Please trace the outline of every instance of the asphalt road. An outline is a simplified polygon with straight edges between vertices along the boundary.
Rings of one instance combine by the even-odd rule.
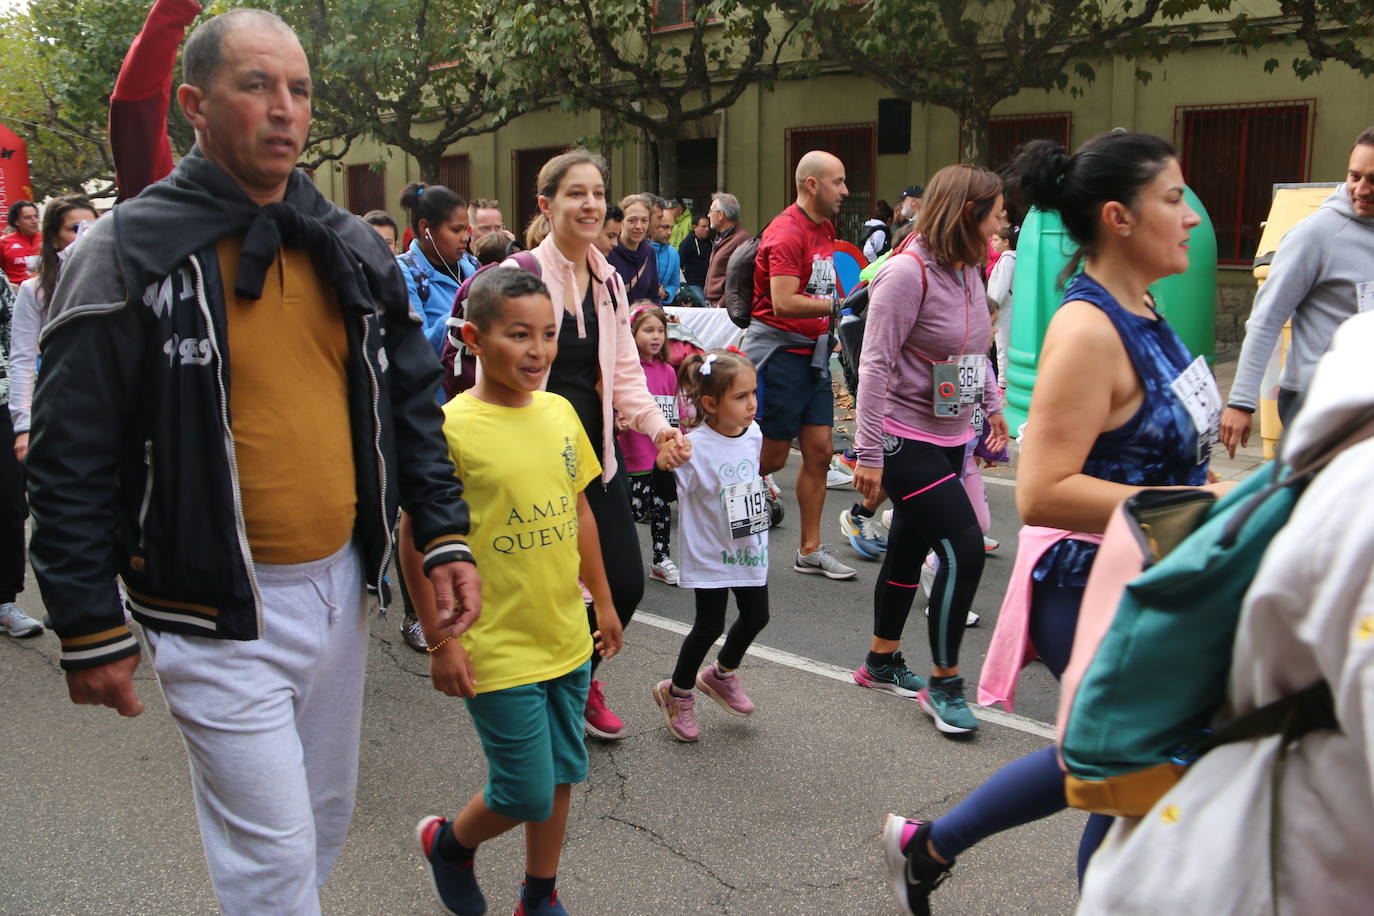
[[[840,583],[795,573],[775,560],[770,592],[773,620],[741,671],[760,711],[749,720],[734,719],[702,700],[702,742],[683,746],[668,735],[648,688],[670,670],[693,607],[689,593],[651,582],[622,654],[601,672],[609,702],[627,722],[629,734],[622,742],[591,741],[591,777],[576,792],[560,877],[563,898],[572,913],[635,916],[690,914],[895,914],[877,843],[886,811],[929,817],[942,813],[1004,764],[1046,744],[1045,732],[991,722],[970,741],[940,737],[914,702],[855,687],[843,671],[861,661],[871,629],[871,595],[878,564],[855,559],[859,580]],[[148,711],[135,720],[68,703],[52,634],[28,641],[0,639],[6,710],[0,729],[9,792],[0,810],[0,916],[119,914],[195,916],[217,912],[200,849],[182,744],[146,663],[135,677]],[[424,813],[451,813],[483,780],[485,762],[462,706],[430,689],[425,660],[402,645],[395,617],[373,618],[357,807],[347,847],[321,897],[325,914],[438,914],[413,845],[412,826]],[[1071,812],[989,839],[966,855],[935,901],[937,914],[1068,914],[1074,902],[1073,857],[1084,816]],[[966,635],[964,655],[971,682],[976,675],[1011,564],[1016,525],[1011,487],[992,485],[994,533],[1006,546],[990,557],[976,608],[986,623]],[[512,905],[521,875],[522,844],[517,831],[490,843],[480,852],[478,870],[495,914]],[[1022,711],[1048,718],[1054,706],[1050,678],[1040,669],[1024,679]],[[912,615],[907,653],[917,671],[929,661],[919,601]],[[775,558],[796,549],[795,506],[773,535]],[[830,534],[854,491],[828,491],[825,538]],[[35,588],[19,599],[32,614],[42,615]],[[790,499],[794,467],[778,475]]]
[[[559,883],[568,910],[582,916],[636,916],[896,913],[877,841],[887,811],[930,817],[942,813],[1006,762],[1045,745],[1042,737],[992,724],[968,741],[941,738],[912,701],[866,690],[797,667],[749,657],[740,671],[759,711],[750,719],[733,718],[701,700],[702,741],[686,746],[669,737],[649,689],[673,663],[681,636],[641,621],[630,628],[625,652],[602,668],[608,699],[629,726],[621,742],[590,741],[591,775],[575,792]],[[135,720],[68,703],[52,635],[23,641],[0,639],[0,666],[6,686],[2,736],[6,798],[0,809],[0,914],[7,916],[209,916],[217,911],[199,846],[183,746],[146,663],[135,676],[147,711]],[[396,620],[373,617],[357,804],[348,843],[321,898],[330,916],[438,915],[411,834],[425,813],[451,813],[485,778],[481,751],[462,705],[430,688],[424,659],[401,644]],[[988,840],[964,856],[936,900],[936,914],[1055,916],[1071,912],[1074,898],[1073,855],[1084,816],[1069,812]],[[523,844],[517,830],[482,847],[477,866],[493,914],[512,911],[521,873]],[[41,611],[30,591],[23,605]]]

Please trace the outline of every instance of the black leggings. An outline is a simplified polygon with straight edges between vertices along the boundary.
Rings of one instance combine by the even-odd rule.
[[[7,405],[0,403],[0,603],[13,602],[23,589],[26,564],[25,523],[28,513],[25,489],[25,469],[14,453],[15,436]]]
[[[674,686],[685,691],[693,689],[697,675],[711,647],[723,632],[729,592],[734,591],[740,616],[730,629],[718,658],[724,667],[733,669],[739,667],[746,650],[769,621],[767,586],[706,589],[695,589],[695,621],[680,650],[672,680]]]
[[[672,510],[670,503],[672,496],[664,485],[662,476],[654,472],[630,475],[631,508],[636,521],[647,517],[649,523],[653,556],[652,563],[657,564],[670,557],[671,547]],[[668,483],[673,479],[668,474]]]
[[[628,625],[644,594],[645,575],[638,537],[631,511],[627,475],[622,462],[616,474],[605,487],[599,477],[586,486],[584,491],[598,528],[600,547],[612,598],[622,625]],[[597,628],[594,611],[589,608],[589,625],[594,632]],[[594,653],[592,659],[593,671],[599,666],[600,656]]]
[[[881,639],[899,641],[920,581],[920,568],[928,551],[934,548],[940,561],[929,600],[928,632],[934,666],[945,668],[956,667],[967,615],[980,579],[985,559],[981,527],[958,475],[964,461],[964,445],[943,447],[915,440],[897,439],[884,458],[883,486],[895,506],[887,551],[875,588],[874,635]]]

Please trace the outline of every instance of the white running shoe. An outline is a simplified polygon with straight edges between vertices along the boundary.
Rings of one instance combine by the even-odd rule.
[[[828,469],[827,473],[826,484],[827,489],[835,489],[848,487],[853,485],[853,475],[832,465]]]
[[[664,558],[660,563],[652,564],[649,574],[649,579],[674,586],[679,585],[679,570],[670,558]]]
[[[893,510],[889,508],[884,510],[881,515],[881,522],[884,528],[890,530],[892,526]]]
[[[983,544],[985,552],[991,552],[997,550],[1000,546],[1000,542],[992,537],[984,535],[983,540]]]
[[[932,592],[934,581],[938,567],[938,560],[933,550],[926,555],[921,572],[921,585],[928,598]],[[971,611],[967,612],[966,623],[966,628],[976,627],[981,623],[981,616]],[[927,605],[925,613],[929,617],[929,603]]]
[[[42,634],[44,628],[41,623],[24,612],[15,602],[0,604],[0,632],[15,638],[25,638],[34,637]]]

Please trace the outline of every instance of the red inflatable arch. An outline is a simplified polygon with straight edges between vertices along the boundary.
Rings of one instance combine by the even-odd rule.
[[[19,200],[33,200],[25,141],[0,122],[0,231],[8,231],[7,219],[8,209],[12,203]]]

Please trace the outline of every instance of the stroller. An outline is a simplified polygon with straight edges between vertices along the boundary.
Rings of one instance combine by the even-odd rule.
[[[703,353],[705,349],[691,329],[676,320],[671,315],[667,330],[668,362],[677,370],[685,358],[694,353]],[[765,498],[769,512],[770,528],[779,527],[786,513],[780,497],[780,490],[769,474],[762,478],[766,488]],[[682,411],[685,416],[691,409],[689,405],[682,405]]]

